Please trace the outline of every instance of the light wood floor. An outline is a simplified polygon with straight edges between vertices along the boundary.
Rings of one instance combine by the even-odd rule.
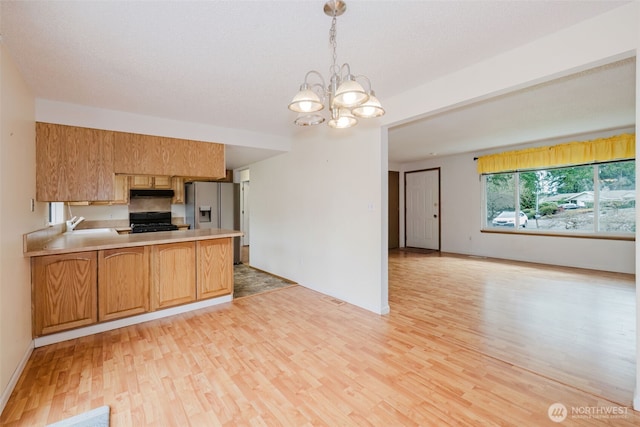
[[[111,407],[111,426],[204,426],[227,425],[341,426],[358,425],[388,426],[443,425],[640,425],[640,415],[630,410],[621,418],[568,419],[562,424],[552,423],[547,415],[550,404],[561,403],[570,408],[630,406],[633,391],[635,335],[634,280],[631,276],[442,255],[428,255],[395,251],[390,254],[390,314],[382,317],[299,286],[241,299],[228,304],[36,349],[0,419],[3,425],[41,426],[105,404]]]

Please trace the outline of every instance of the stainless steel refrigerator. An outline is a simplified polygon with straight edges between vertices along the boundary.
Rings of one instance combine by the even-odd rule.
[[[240,185],[232,183],[210,182],[190,182],[185,184],[185,209],[186,221],[192,229],[215,228],[234,230],[240,230]],[[233,237],[234,264],[240,263],[240,237]]]

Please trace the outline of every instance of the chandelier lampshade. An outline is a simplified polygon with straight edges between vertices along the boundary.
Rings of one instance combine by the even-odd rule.
[[[315,113],[300,113],[294,122],[296,125],[303,126],[312,126],[323,123],[326,119],[321,114]]]
[[[369,96],[361,85],[354,80],[348,79],[341,84],[336,91],[333,102],[339,107],[352,108],[362,104],[368,100]]]
[[[289,105],[289,109],[296,112],[303,113],[307,113],[319,111],[323,109],[324,105],[321,100],[319,96],[312,90],[308,88],[300,88],[302,89],[298,92]]]
[[[379,117],[385,114],[385,111],[382,107],[380,102],[375,96],[374,90],[369,93],[369,99],[364,103],[356,107],[351,110],[354,115],[361,118],[372,118]]]

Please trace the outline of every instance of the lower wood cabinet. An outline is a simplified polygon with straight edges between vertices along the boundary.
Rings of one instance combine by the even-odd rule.
[[[44,256],[32,258],[33,289],[33,316],[34,336],[39,336],[74,328],[89,325],[97,322],[97,255],[96,251]]]
[[[195,301],[196,297],[196,241],[173,243],[152,246],[151,260],[152,278],[151,309],[154,310],[182,304]]]
[[[150,307],[149,298],[150,281],[149,274],[150,250],[149,246],[122,248],[107,250],[99,250],[98,255],[98,321],[106,321],[148,312]]]
[[[197,299],[199,300],[229,294],[233,292],[234,279],[233,274],[233,250],[231,237],[222,239],[198,241],[196,244],[197,252]]]
[[[232,238],[214,239],[99,250],[57,255],[36,256],[32,258],[33,336],[37,337],[93,324],[122,318],[204,299],[231,294],[233,290],[233,255]]]

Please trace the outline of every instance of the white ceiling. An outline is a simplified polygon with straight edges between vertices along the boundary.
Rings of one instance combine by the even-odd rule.
[[[540,140],[632,126],[635,124],[635,83],[636,75],[635,58],[630,58],[514,92],[424,118],[389,130],[389,158],[396,163],[408,162],[439,156],[521,144]]]
[[[242,129],[287,137],[299,131],[291,122],[296,116],[286,108],[310,68],[327,74],[331,59],[328,41],[330,18],[322,13],[323,1],[1,1],[0,32],[3,44],[38,98],[216,126]],[[376,1],[348,0],[348,11],[338,19],[338,62],[349,62],[355,74],[367,74],[380,101],[393,95],[620,6],[630,1]],[[601,71],[545,86],[434,117],[390,130],[390,161],[409,161],[435,153],[455,152],[520,142],[520,138],[536,139],[548,132],[566,132],[561,119],[575,107],[562,107],[561,101],[572,100],[582,108],[582,123],[591,124],[599,114],[596,107],[606,101],[608,116],[615,110],[628,115],[628,96],[618,106],[616,94],[635,90],[620,83],[613,91],[595,90],[590,103],[576,97],[580,84],[599,87],[603,80],[619,82]],[[255,148],[230,147],[227,167],[238,167],[278,153],[257,143]],[[515,139],[508,131],[517,128],[519,137]],[[631,73],[612,66],[613,73]],[[554,125],[541,133],[546,122]],[[473,135],[465,134],[464,130],[474,130]]]

